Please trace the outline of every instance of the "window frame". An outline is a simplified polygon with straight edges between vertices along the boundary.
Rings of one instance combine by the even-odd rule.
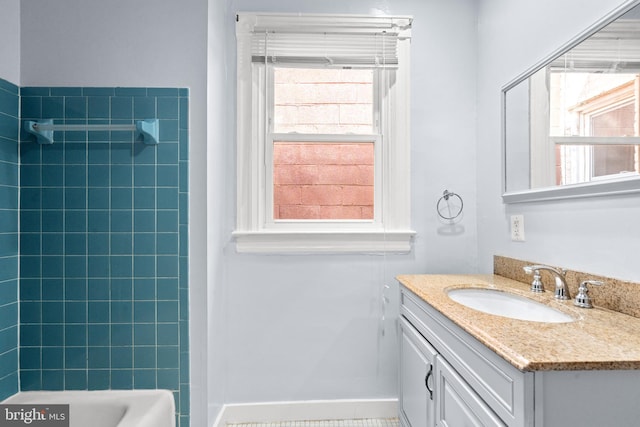
[[[629,95],[625,99],[621,99],[608,105],[597,108],[587,109],[579,114],[581,123],[581,127],[584,127],[586,136],[592,136],[593,132],[593,119],[601,115],[613,112],[630,105],[636,106],[637,102],[634,91],[625,91]],[[624,176],[639,176],[637,171],[631,172],[631,171],[606,174],[596,175],[597,154],[595,149],[598,144],[594,144],[589,146],[588,160],[589,168],[589,180],[592,181],[606,180],[617,177]],[[634,163],[636,163],[637,147],[634,146]],[[638,111],[634,111],[635,117],[636,123],[638,119]],[[606,145],[620,146],[615,144],[599,144],[600,146]],[[606,95],[601,98],[607,98]]]
[[[581,162],[584,166],[586,180],[571,184],[605,181],[619,178],[638,177],[638,172],[632,172],[598,175],[594,174],[596,160],[594,150],[595,146],[638,145],[640,138],[636,136],[616,136],[612,137],[592,136],[593,130],[592,119],[596,116],[610,112],[629,105],[635,105],[636,122],[640,113],[637,108],[638,101],[636,92],[640,82],[640,75],[636,74],[635,78],[594,96],[568,109],[572,112],[577,114],[578,120],[578,136],[564,137],[552,137],[553,144],[566,147],[579,146],[582,151],[582,156]]]
[[[271,132],[273,127],[269,120],[273,115],[273,65],[251,63],[251,33],[256,21],[265,22],[273,28],[285,29],[291,26],[304,27],[305,19],[328,28],[353,24],[387,25],[398,21],[411,22],[408,17],[392,17],[388,18],[346,15],[285,15],[244,13],[238,15],[237,24],[237,165],[237,211],[236,228],[233,234],[238,252],[262,253],[383,252],[409,252],[415,232],[410,229],[410,201],[409,80],[409,61],[410,27],[402,29],[402,36],[397,39],[398,65],[396,69],[376,68],[374,75],[374,87],[380,88],[383,97],[374,96],[374,111],[380,110],[380,119],[374,115],[374,126],[378,132],[370,135],[352,135],[278,134]],[[374,180],[374,220],[273,220],[273,165],[269,150],[273,148],[273,141],[287,140],[304,142],[304,138],[329,142],[373,141],[375,153]],[[393,84],[386,84],[387,79],[394,79]],[[384,100],[376,106],[376,98]]]

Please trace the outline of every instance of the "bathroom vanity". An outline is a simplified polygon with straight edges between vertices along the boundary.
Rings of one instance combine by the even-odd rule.
[[[552,291],[533,295],[526,284],[496,275],[404,275],[397,277],[401,285],[400,312],[400,389],[399,416],[403,427],[444,426],[634,426],[640,421],[640,319],[602,308],[584,309],[575,307],[572,301],[555,301]],[[447,292],[464,288],[487,289],[530,299],[565,314],[569,320],[556,323],[520,320],[481,312],[454,301]]]

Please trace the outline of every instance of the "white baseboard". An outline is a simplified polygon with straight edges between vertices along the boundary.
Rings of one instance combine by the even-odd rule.
[[[396,418],[398,411],[398,399],[378,399],[374,400],[332,400],[310,401],[274,402],[256,403],[230,404],[224,405],[212,427],[224,427],[228,424],[237,423],[261,423],[306,420],[356,419],[373,418]]]

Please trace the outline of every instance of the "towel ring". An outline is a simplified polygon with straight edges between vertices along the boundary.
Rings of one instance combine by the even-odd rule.
[[[460,216],[463,210],[463,200],[458,194],[445,190],[442,197],[438,200],[436,208],[438,215],[442,218],[446,220],[452,220]],[[440,205],[443,200],[448,201],[450,197],[457,197],[460,202],[460,206],[458,212],[454,215],[448,216],[442,215]]]

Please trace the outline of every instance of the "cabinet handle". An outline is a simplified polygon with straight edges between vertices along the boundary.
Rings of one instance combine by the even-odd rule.
[[[429,393],[430,400],[433,400],[433,391],[429,386],[429,378],[432,376],[433,372],[433,365],[430,365],[430,369],[425,378],[425,386],[427,389]]]

